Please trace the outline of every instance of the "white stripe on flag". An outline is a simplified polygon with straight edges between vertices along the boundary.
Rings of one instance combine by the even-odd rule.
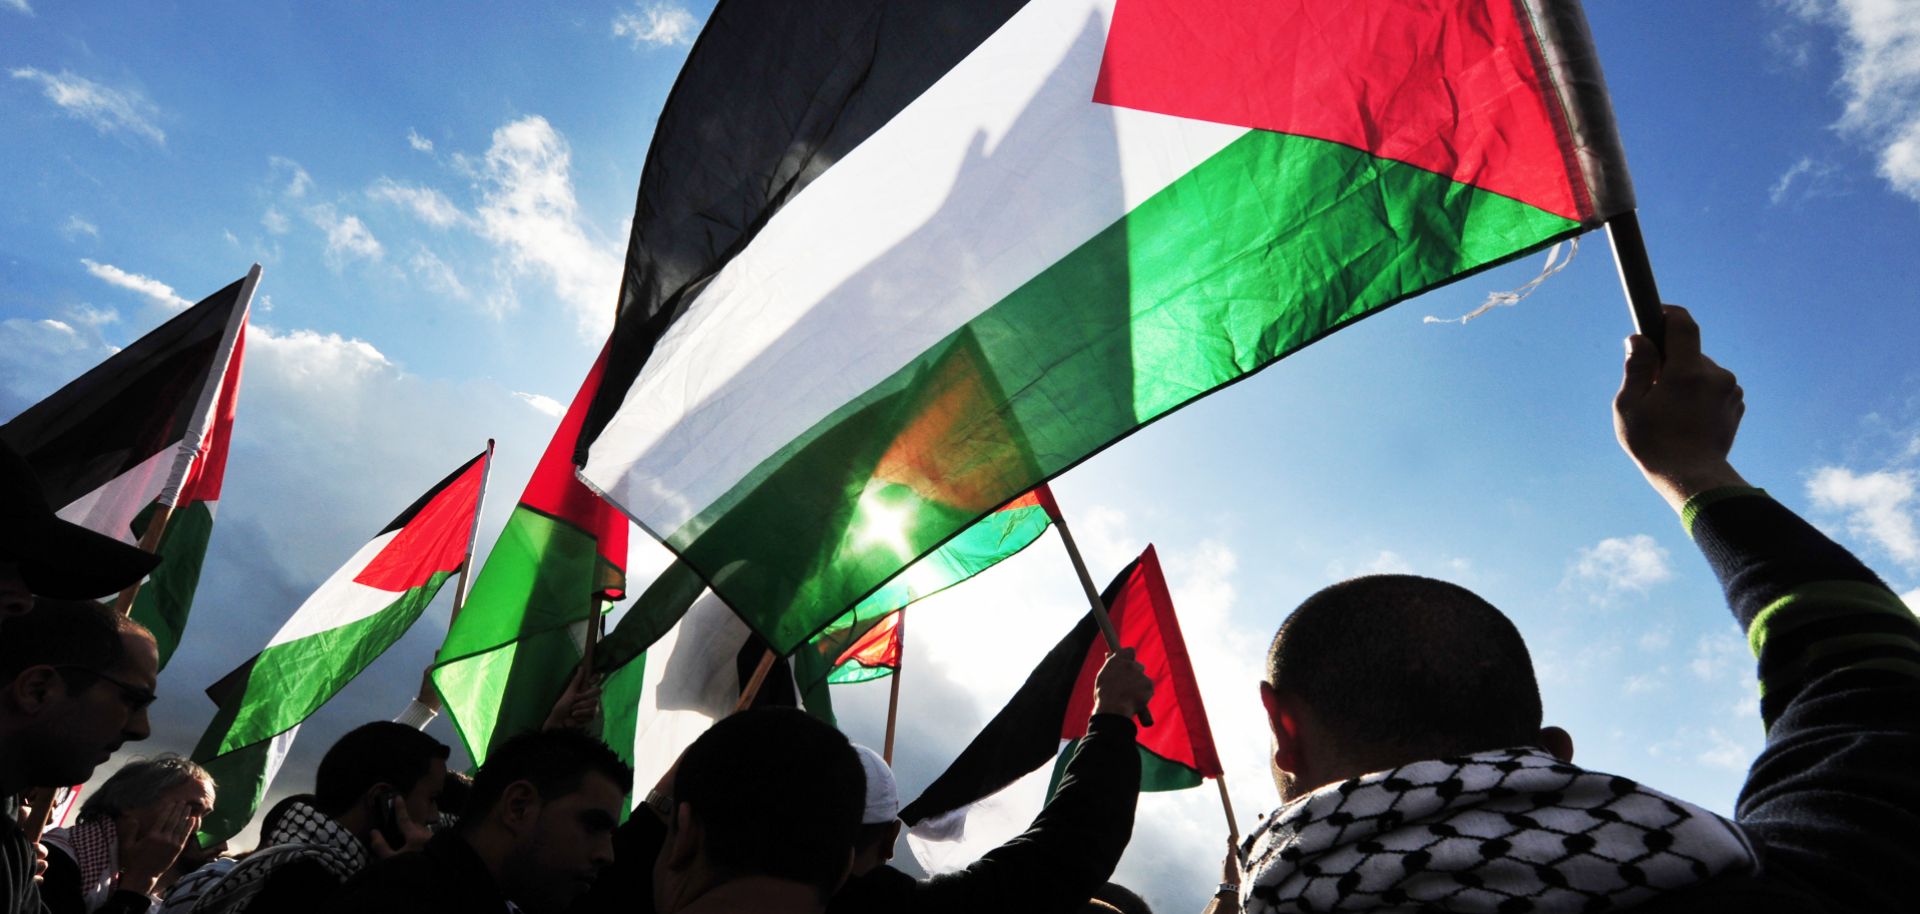
[[[736,657],[751,633],[726,604],[708,590],[688,608],[680,621],[648,649],[639,709],[634,728],[634,798],[637,805],[693,741],[716,720],[732,712],[739,698],[741,688]]]
[[[1241,135],[1245,129],[1092,103],[1112,0],[1035,0],[912,104],[790,201],[715,279],[663,338],[593,449],[583,476],[662,535],[670,535],[783,446],[1041,272]]]
[[[160,496],[185,445],[177,442],[160,450],[138,465],[60,509],[57,513],[59,517],[105,535],[112,536],[130,545],[137,545],[137,539],[130,530],[137,515]]]
[[[353,581],[400,531],[396,530],[381,535],[368,543],[308,597],[269,642],[268,648],[302,639],[370,617],[392,605],[404,592],[380,590]]]

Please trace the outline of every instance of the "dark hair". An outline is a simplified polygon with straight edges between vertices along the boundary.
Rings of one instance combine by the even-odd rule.
[[[673,791],[675,802],[687,804],[705,832],[703,849],[711,865],[729,876],[771,876],[815,886],[824,900],[838,888],[856,840],[865,801],[865,778],[862,764],[844,734],[797,709],[765,708],[736,713],[714,724],[685,751],[678,765]]]
[[[580,790],[588,774],[599,773],[615,783],[624,794],[631,790],[632,770],[602,741],[571,728],[527,733],[509,739],[492,752],[476,774],[460,815],[462,828],[483,822],[511,784],[523,781],[530,783],[545,802]]]
[[[474,781],[473,777],[463,772],[449,771],[444,784],[439,803],[439,809],[443,820],[457,821],[463,814],[471,795]]]
[[[1541,701],[1528,651],[1517,629],[1497,608],[1461,586],[1412,575],[1378,575],[1353,579],[1328,587],[1308,599],[1281,624],[1268,654],[1267,682],[1307,703],[1341,748],[1367,759],[1398,763],[1531,743],[1542,723]]]
[[[145,628],[113,611],[110,607],[90,600],[66,600],[37,597],[31,611],[6,620],[4,637],[0,637],[0,683],[11,683],[23,670],[40,665],[83,668],[101,672],[113,671],[126,657],[122,633],[128,631],[146,632]]]
[[[450,748],[413,727],[386,721],[380,721],[362,725],[341,737],[323,756],[315,776],[314,807],[331,817],[343,814],[374,785],[384,783],[403,794],[409,792],[428,774],[433,760],[447,760]]]

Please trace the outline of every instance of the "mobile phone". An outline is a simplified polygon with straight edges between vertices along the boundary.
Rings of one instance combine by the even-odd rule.
[[[397,851],[405,846],[407,839],[398,822],[398,804],[403,801],[396,792],[386,787],[376,793],[377,809],[378,813],[377,828],[390,849]]]

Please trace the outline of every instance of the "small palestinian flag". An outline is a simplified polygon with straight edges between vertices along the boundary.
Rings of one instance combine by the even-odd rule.
[[[576,480],[570,459],[589,398],[599,383],[606,355],[603,349],[558,426],[520,500],[478,574],[438,654],[431,677],[475,765],[485,762],[491,747],[510,736],[539,728],[581,661],[586,612],[624,595],[629,525],[627,519]]]
[[[1596,227],[1633,204],[1597,61],[1574,0],[1025,0],[928,0],[831,4],[722,1],[692,50],[658,122],[643,170],[607,374],[586,420],[577,457],[584,479],[670,547],[779,651],[794,650],[905,567],[1006,502],[1150,422],[1389,305]]]
[[[328,579],[294,613],[261,652],[207,690],[220,708],[191,756],[213,773],[220,788],[217,806],[201,823],[202,846],[233,836],[251,819],[291,745],[298,727],[406,632],[441,588],[470,559],[473,534],[490,463],[491,446],[423,494]]]
[[[920,840],[940,840],[960,834],[968,808],[1056,758],[1069,759],[1078,741],[1087,734],[1095,679],[1108,651],[1090,612],[1049,652],[1006,706],[921,796],[901,810],[900,817]],[[1155,724],[1138,730],[1137,741],[1142,763],[1142,791],[1184,790],[1222,772],[1186,647],[1154,549],[1150,547],[1111,582],[1102,596],[1122,644],[1132,648],[1156,686],[1148,709]]]
[[[133,606],[133,616],[155,634],[163,667],[180,641],[205,556],[222,481],[237,402],[249,305],[262,272],[256,264],[247,275],[175,316],[1,427],[0,435],[29,461],[61,517],[130,544],[139,544],[153,518],[172,510],[156,550],[163,558]]]
[[[898,609],[966,580],[1025,549],[1046,531],[1058,513],[1049,488],[1043,484],[990,514],[896,576],[833,623],[795,654],[795,675],[803,692],[811,693],[826,667],[825,681],[844,685],[884,677],[897,669],[900,652]]]

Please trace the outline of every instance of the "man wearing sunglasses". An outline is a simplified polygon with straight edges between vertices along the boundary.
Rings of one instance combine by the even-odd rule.
[[[6,620],[4,637],[0,637],[0,796],[15,796],[37,786],[79,784],[126,742],[143,740],[150,734],[146,708],[154,701],[158,662],[156,642],[144,627],[95,602],[39,598],[31,610]],[[0,914],[37,914],[41,906],[33,880],[36,853],[11,815],[0,816]]]

